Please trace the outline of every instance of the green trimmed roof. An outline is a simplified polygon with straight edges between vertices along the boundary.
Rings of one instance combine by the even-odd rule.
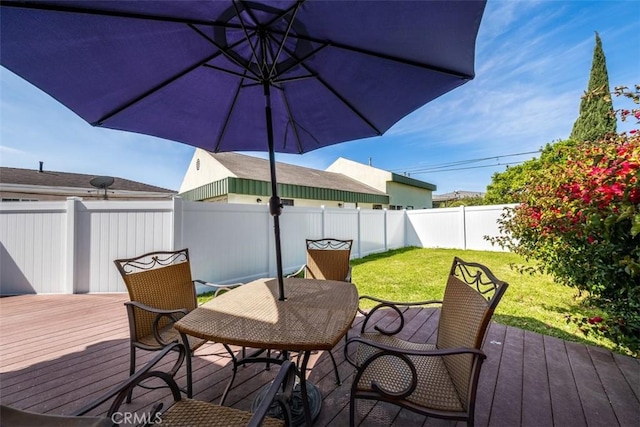
[[[288,198],[340,201],[351,203],[366,203],[389,204],[389,196],[374,190],[370,193],[349,191],[335,189],[283,183],[278,183],[278,192],[280,197]],[[242,178],[228,177],[180,194],[183,199],[195,201],[205,200],[229,194],[253,195],[266,197],[271,195],[271,185],[269,181]]]
[[[436,185],[428,183],[427,182],[415,179],[405,176],[392,173],[392,182],[396,182],[433,191],[437,189]]]

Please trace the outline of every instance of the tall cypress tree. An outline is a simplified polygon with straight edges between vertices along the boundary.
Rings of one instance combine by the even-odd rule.
[[[595,35],[596,44],[594,50],[591,71],[588,86],[587,95],[583,97],[580,105],[579,116],[574,124],[570,138],[577,141],[595,141],[602,138],[607,134],[616,132],[616,119],[613,113],[613,107],[610,94],[608,76],[604,52],[603,52],[601,40],[597,31]]]

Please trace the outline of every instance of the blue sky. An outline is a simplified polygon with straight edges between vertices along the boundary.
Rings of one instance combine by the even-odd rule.
[[[484,191],[494,172],[506,170],[505,164],[524,161],[536,154],[510,155],[535,151],[546,144],[568,137],[579,110],[580,98],[587,86],[594,45],[594,30],[599,32],[605,53],[611,88],[620,85],[630,86],[640,83],[640,1],[514,1],[488,0],[477,41],[475,79],[419,109],[399,122],[383,136],[339,144],[300,155],[276,155],[278,161],[325,170],[338,156],[365,163],[398,173],[408,172],[412,177],[438,185],[437,194],[459,190]],[[5,69],[0,67],[0,166],[36,169],[40,160],[48,170],[121,177],[178,191],[194,150],[191,146],[136,134],[92,127],[53,99]],[[462,164],[448,167],[449,171],[433,171],[433,167],[458,162]],[[623,100],[614,98],[614,108],[629,107]],[[621,124],[619,130],[629,129],[631,125]],[[488,157],[485,161],[465,162]]]

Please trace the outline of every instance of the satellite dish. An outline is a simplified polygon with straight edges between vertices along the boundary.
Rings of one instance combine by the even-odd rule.
[[[107,188],[113,184],[114,182],[114,178],[109,176],[100,176],[93,178],[90,180],[90,184],[94,187],[101,189],[104,189],[104,200],[107,200]]]

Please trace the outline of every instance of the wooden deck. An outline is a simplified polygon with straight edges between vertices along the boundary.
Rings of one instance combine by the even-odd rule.
[[[35,295],[0,298],[0,403],[43,413],[69,414],[126,378],[128,366],[128,328],[123,303],[128,298],[123,294],[104,295]],[[604,349],[569,342],[497,324],[491,324],[484,349],[488,356],[483,368],[477,396],[476,426],[640,426],[640,360],[614,354]],[[336,386],[330,359],[326,354],[315,354],[308,378],[318,386],[324,396],[323,407],[315,426],[344,426],[348,424],[348,394],[353,370],[344,360],[341,343],[334,351],[343,380],[343,386]],[[194,398],[217,402],[230,375],[229,359],[220,345],[208,344],[196,351],[194,359]],[[358,419],[362,426],[388,426],[453,425],[457,423],[421,417],[389,405],[358,403]],[[275,370],[264,371],[259,364],[241,368],[226,404],[248,410],[256,392],[273,377]],[[433,340],[438,311],[424,309],[407,312],[409,322],[406,333],[415,339]],[[131,404],[122,410],[137,410],[148,402],[166,399],[166,390],[139,391]],[[392,316],[380,316],[379,323],[386,324],[393,321]],[[140,364],[150,359],[142,356]],[[184,378],[179,376],[178,381],[184,384]]]

